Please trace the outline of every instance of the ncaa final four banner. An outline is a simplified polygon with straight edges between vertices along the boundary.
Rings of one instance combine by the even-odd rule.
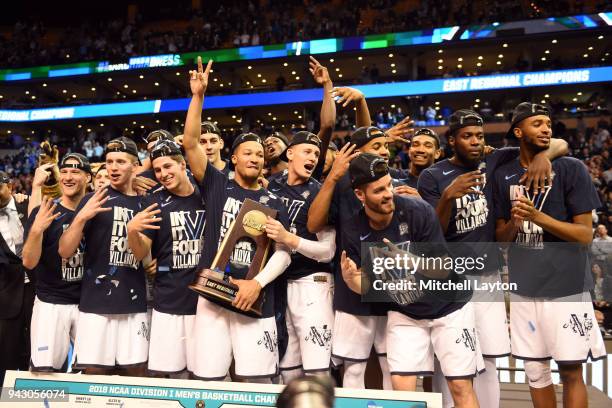
[[[7,371],[0,401],[0,405],[8,407],[119,407],[123,408],[136,407],[232,408],[245,407],[255,408],[274,407],[279,393],[283,390],[284,386],[227,382],[208,382],[192,380],[180,380],[115,376],[105,376],[69,374],[34,374],[27,372]],[[441,394],[414,392],[369,390],[344,389],[335,388],[335,408],[442,408]]]

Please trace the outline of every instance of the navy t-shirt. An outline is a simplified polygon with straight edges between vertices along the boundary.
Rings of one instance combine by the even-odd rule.
[[[303,184],[291,186],[287,184],[287,175],[284,171],[281,176],[275,177],[270,181],[268,188],[271,192],[281,198],[287,209],[289,220],[289,231],[304,239],[315,241],[318,240],[316,235],[309,232],[306,225],[308,216],[308,211],[312,202],[319,191],[321,186],[319,182],[312,178]],[[331,272],[330,263],[322,263],[307,257],[298,252],[291,254],[291,263],[285,272],[286,279],[298,279],[319,272]]]
[[[508,255],[509,271],[509,279],[518,285],[516,293],[525,296],[555,298],[580,293],[591,290],[593,286],[588,260],[588,248],[579,244],[560,244],[564,241],[529,221],[524,221],[520,226],[514,244],[510,246]],[[517,183],[525,172],[518,158],[499,168],[495,175],[495,215],[497,219],[511,220],[512,202],[522,196],[529,198],[539,210],[560,221],[572,223],[573,216],[590,212],[601,205],[594,186],[587,169],[583,163],[576,159],[568,157],[562,157],[552,161],[553,177],[553,184],[543,193],[534,194],[526,191],[523,185]]]
[[[417,189],[418,184],[418,180],[419,178],[412,175],[412,174],[408,173],[407,177],[398,179],[395,181],[394,186],[398,186],[405,185],[409,186],[409,187]]]
[[[279,198],[265,189],[253,190],[243,188],[233,180],[229,180],[226,176],[209,163],[208,164],[200,188],[203,195],[206,211],[206,225],[204,239],[206,243],[200,264],[200,268],[209,268],[225,235],[238,213],[245,199],[253,200],[278,211],[277,219],[287,228],[289,223],[285,207]],[[250,266],[256,250],[256,244],[247,238],[239,241],[236,245],[228,263],[228,267],[225,271],[233,278],[244,279]],[[264,287],[265,299],[263,305],[263,317],[269,317],[274,316],[274,282]],[[274,244],[271,240],[270,245]]]
[[[517,157],[519,152],[518,148],[504,148],[495,150],[485,157],[479,168],[483,174],[484,187],[478,187],[484,194],[467,194],[454,200],[451,209],[451,214],[445,236],[451,250],[455,256],[469,256],[473,257],[486,256],[484,272],[496,271],[500,268],[501,260],[498,246],[495,242],[495,218],[493,212],[493,176],[498,167]],[[419,177],[418,190],[421,197],[435,208],[445,189],[459,176],[477,169],[467,168],[456,165],[445,159],[424,170]],[[466,243],[465,246],[457,243]]]
[[[108,199],[103,206],[113,210],[100,213],[86,223],[83,232],[83,239],[85,247],[84,266],[80,304],[78,309],[87,313],[112,314],[134,313],[147,312],[145,275],[141,265],[129,248],[127,241],[127,224],[140,209],[140,197],[126,195],[108,186]],[[93,192],[85,196],[77,208],[76,213],[91,199]]]
[[[158,230],[145,230],[143,233],[152,240],[151,254],[153,258],[157,259],[157,269],[153,294],[153,308],[162,313],[182,315],[191,315],[196,313],[198,294],[187,287],[194,281],[203,248],[203,238],[205,223],[205,212],[201,196],[198,187],[191,195],[184,197],[175,195],[161,187],[142,200],[142,209],[146,208],[152,204],[157,202],[161,220]]]
[[[394,196],[395,210],[390,224],[383,230],[372,229],[364,209],[354,216],[344,229],[342,237],[342,248],[358,267],[364,268],[366,264],[371,264],[371,255],[362,253],[362,243],[373,243],[382,244],[384,237],[400,248],[416,254],[434,257],[446,255],[447,251],[442,231],[434,210],[431,206],[419,198],[402,196]],[[400,312],[412,318],[419,319],[433,319],[441,317],[461,308],[470,297],[471,291],[459,292],[447,292],[423,290],[421,295],[414,303],[402,304],[395,302],[384,304],[370,303],[373,307],[379,311],[386,308]],[[462,280],[452,271],[448,279],[454,282]],[[418,273],[419,279],[428,279]],[[414,243],[427,243],[420,246]],[[364,269],[365,274],[372,272]]]
[[[58,253],[59,240],[64,230],[68,228],[74,216],[74,212],[61,205],[60,200],[53,200],[57,205],[55,212],[60,214],[43,233],[41,258],[34,270],[36,278],[36,295],[41,301],[56,304],[79,304],[81,289],[81,282],[83,274],[83,248],[81,244],[75,254],[67,259],[61,258]],[[30,230],[35,218],[41,207],[37,207],[33,210],[28,219],[25,230],[26,237]]]

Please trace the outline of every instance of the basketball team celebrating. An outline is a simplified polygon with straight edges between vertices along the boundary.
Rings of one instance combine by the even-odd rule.
[[[342,387],[365,388],[365,369],[373,346],[382,372],[383,389],[416,391],[418,377],[434,378],[423,382],[424,389],[442,392],[445,407],[499,407],[500,393],[495,358],[511,355],[523,361],[535,407],[556,406],[549,360],[554,359],[559,367],[566,407],[582,407],[588,404],[581,363],[607,356],[594,314],[587,275],[588,249],[592,236],[592,210],[601,205],[585,165],[567,155],[567,143],[552,136],[550,113],[545,106],[524,102],[515,107],[507,136],[516,138],[520,146],[495,149],[486,146],[481,115],[465,108],[450,115],[448,140],[454,155],[442,161],[439,136],[432,129],[413,129],[408,118],[386,132],[373,126],[364,94],[353,88],[333,86],[326,68],[311,57],[310,72],[323,91],[319,134],[299,130],[291,140],[277,131],[264,139],[253,133],[242,133],[232,142],[230,162],[221,159],[223,140],[216,124],[201,119],[212,60],[205,67],[198,57],[198,69],[189,72],[192,97],[181,137],[159,129],[146,136],[148,158],[140,162],[136,144],[124,136],[106,143],[104,165],[94,174],[86,156],[69,152],[58,162],[61,198],[43,197],[28,218],[22,263],[36,274],[36,296],[31,326],[31,371],[60,371],[74,342],[73,369],[90,374],[120,374],[223,381],[230,378],[263,383],[284,383],[303,375],[329,375],[331,367],[342,367]],[[503,263],[500,247],[506,246],[509,280],[518,286],[510,295],[509,325],[504,298],[483,299],[469,289],[444,295],[425,289],[407,301],[367,302],[369,244],[389,253],[413,253],[409,247],[425,242],[429,251],[462,257],[478,248],[489,255],[474,277],[452,271],[437,280],[457,282],[468,277],[491,283],[500,282]],[[236,245],[223,272],[238,291],[232,303],[216,302],[189,289],[200,270],[211,266],[240,209],[247,198],[277,211],[277,217],[266,217],[264,232],[272,244],[259,274],[247,280],[247,273],[257,247],[254,241],[242,238]],[[330,142],[336,118],[336,104],[355,107],[355,131],[340,149]],[[389,166],[389,143],[409,143],[409,170],[398,170]],[[554,259],[542,248],[551,243],[576,243],[570,250],[561,244]],[[263,297],[260,317],[244,313]],[[39,167],[34,189],[42,183],[49,172]],[[430,279],[426,270],[418,272],[419,279]]]

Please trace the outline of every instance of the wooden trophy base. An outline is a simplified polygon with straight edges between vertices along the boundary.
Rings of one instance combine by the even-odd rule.
[[[238,291],[238,286],[224,279],[224,274],[218,271],[209,269],[203,269],[198,273],[194,282],[188,287],[192,290],[196,292],[200,295],[213,302],[238,313],[257,318],[262,317],[263,293],[261,293],[259,297],[254,303],[248,311],[238,309],[232,305]]]

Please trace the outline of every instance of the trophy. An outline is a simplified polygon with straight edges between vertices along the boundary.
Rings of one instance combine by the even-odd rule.
[[[243,204],[236,218],[232,223],[227,231],[210,268],[206,268],[199,271],[195,280],[189,287],[200,295],[215,303],[220,304],[233,310],[238,313],[244,314],[253,317],[261,317],[264,298],[264,290],[248,311],[239,310],[232,305],[238,291],[238,286],[229,282],[229,278],[225,272],[230,260],[231,255],[238,241],[244,238],[249,238],[255,243],[256,250],[244,280],[252,279],[262,270],[268,255],[270,240],[265,233],[265,225],[267,216],[276,217],[277,211],[250,199],[246,199]]]
[[[55,199],[62,195],[59,183],[59,170],[57,165],[59,161],[59,154],[57,146],[51,146],[50,141],[45,141],[40,144],[39,166],[50,163],[55,164],[50,170],[50,174],[48,178],[42,186],[42,195]]]

